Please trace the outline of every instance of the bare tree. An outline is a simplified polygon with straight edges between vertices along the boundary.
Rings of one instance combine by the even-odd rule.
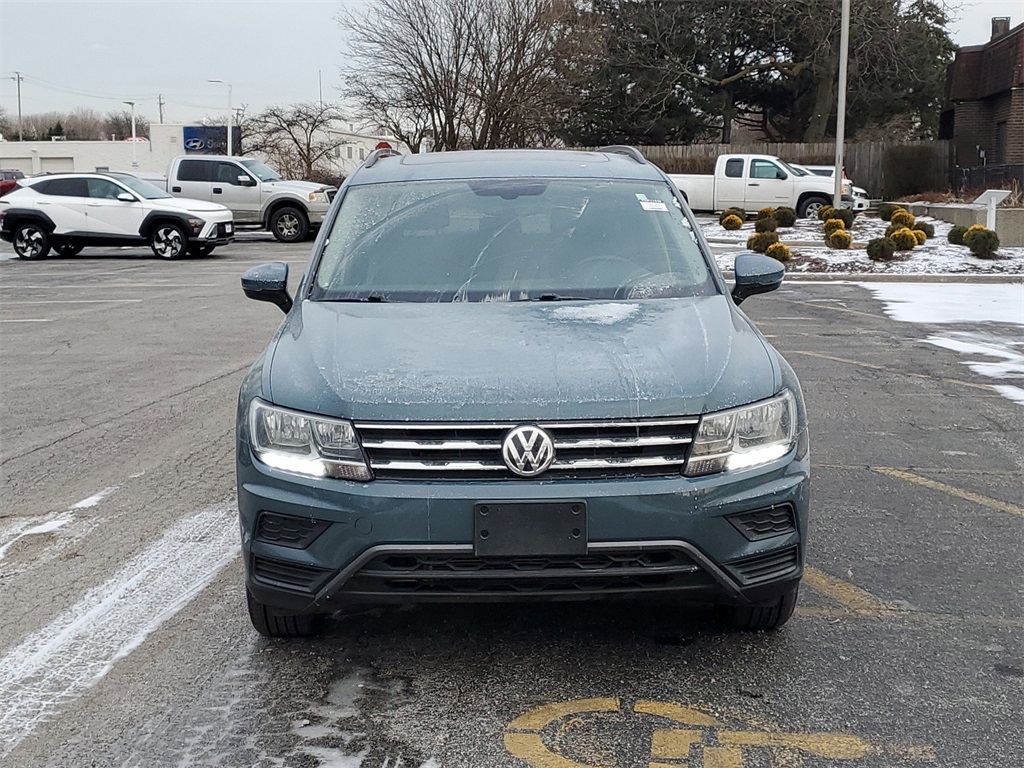
[[[593,37],[585,34],[585,15],[574,0],[374,0],[362,14],[343,13],[338,21],[349,34],[354,67],[346,94],[358,104],[363,117],[392,133],[416,150],[429,129],[439,150],[549,144],[559,112],[569,107],[575,91],[566,80],[580,70],[579,61],[586,61]]]
[[[104,121],[103,130],[106,135],[114,135],[119,139],[124,139],[132,137],[132,127],[131,112],[127,110],[109,112]],[[149,120],[137,113],[135,118],[136,126],[136,133],[138,137],[148,138],[150,133],[149,128]]]
[[[272,164],[287,177],[308,179],[329,176],[331,172],[327,161],[344,142],[342,138],[334,136],[328,130],[343,116],[336,106],[323,106],[318,102],[293,104],[289,107],[272,107],[246,120],[243,133],[246,152],[258,152],[268,157]]]

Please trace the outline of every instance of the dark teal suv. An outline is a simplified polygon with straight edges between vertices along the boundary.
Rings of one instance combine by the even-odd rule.
[[[784,271],[776,261],[752,253],[736,257],[734,286],[725,283],[696,222],[668,178],[632,148],[610,147],[602,151],[477,151],[400,156],[383,149],[373,154],[341,187],[293,299],[283,262],[255,267],[241,278],[247,296],[279,305],[287,317],[241,386],[237,422],[238,495],[249,610],[255,629],[268,636],[310,635],[325,614],[359,602],[562,600],[623,597],[670,597],[725,606],[737,627],[772,630],[792,616],[802,572],[809,505],[809,450],[804,404],[795,373],[737,306],[746,297],[778,288]]]

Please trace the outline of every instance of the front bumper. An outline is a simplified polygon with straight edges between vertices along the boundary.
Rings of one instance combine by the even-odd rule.
[[[413,482],[378,480],[368,483],[301,477],[269,468],[254,459],[247,444],[238,443],[238,500],[247,589],[261,602],[295,612],[328,612],[352,603],[572,600],[614,597],[675,596],[695,602],[756,603],[771,600],[794,585],[802,574],[809,502],[809,463],[791,455],[765,467],[700,478],[670,477],[576,481]],[[587,504],[588,550],[583,556],[492,558],[475,556],[473,510],[478,502],[582,500]],[[736,522],[749,512],[760,522],[751,528]]]
[[[205,244],[215,245],[219,246],[228,244],[234,240],[235,234],[235,229],[233,221],[233,217],[230,217],[211,220],[207,220],[200,231],[199,235],[192,238],[193,241]]]

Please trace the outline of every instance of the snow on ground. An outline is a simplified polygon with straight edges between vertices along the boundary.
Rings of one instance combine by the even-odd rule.
[[[996,259],[981,259],[974,257],[966,247],[949,244],[947,237],[952,225],[942,220],[921,216],[917,220],[933,224],[936,236],[910,251],[905,260],[880,263],[869,260],[865,251],[867,241],[883,236],[888,223],[872,213],[862,213],[857,218],[850,232],[854,239],[854,247],[846,251],[831,249],[824,245],[822,221],[799,218],[793,227],[778,229],[780,240],[790,246],[795,258],[787,264],[787,271],[794,272],[917,274],[1024,274],[1024,248],[1001,248]],[[754,233],[754,221],[747,221],[741,230],[729,231],[720,226],[716,217],[702,215],[697,217],[705,236],[714,246],[732,245],[743,249],[748,237]],[[736,252],[715,248],[719,268],[731,270]]]
[[[972,326],[970,330],[944,328],[928,337],[925,342],[959,353],[968,358],[962,363],[981,376],[1002,381],[992,386],[998,393],[1020,405],[1024,404],[1024,284],[862,283],[862,287],[870,291],[883,303],[886,314],[894,320],[935,326],[964,325]]]

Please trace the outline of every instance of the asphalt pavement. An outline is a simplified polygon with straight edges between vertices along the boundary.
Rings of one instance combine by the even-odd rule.
[[[144,249],[91,249],[76,257],[32,262],[0,259],[0,471],[0,766],[84,766],[225,766],[363,768],[589,768],[895,766],[988,766],[1024,764],[1021,735],[1024,650],[1022,639],[1024,410],[963,364],[956,352],[923,342],[929,329],[889,319],[869,291],[853,283],[789,282],[778,293],[750,298],[743,307],[797,370],[809,405],[814,478],[809,564],[796,617],[778,634],[735,634],[706,612],[662,604],[622,603],[393,607],[333,616],[323,638],[274,642],[255,635],[245,613],[234,509],[233,427],[237,385],[282,318],[276,307],[245,300],[238,279],[246,267],[277,259],[291,263],[294,286],[310,251],[252,234],[208,258],[163,263]]]

